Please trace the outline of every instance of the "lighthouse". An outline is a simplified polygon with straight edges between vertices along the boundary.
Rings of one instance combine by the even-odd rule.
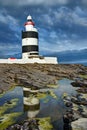
[[[11,57],[7,59],[0,59],[0,63],[7,63],[11,64],[16,63],[21,64],[32,63],[47,64],[58,64],[57,57],[44,57],[44,56],[39,54],[38,38],[38,32],[36,28],[35,29],[35,25],[33,21],[31,16],[29,15],[27,18],[27,20],[24,25],[24,29],[25,28],[22,32],[22,38],[21,36],[22,40],[22,45],[21,43],[22,47],[21,45],[22,49],[22,58],[18,59],[14,58],[16,57]]]
[[[22,31],[22,59],[28,59],[33,56],[34,56],[34,57],[39,55],[38,39],[38,32],[36,28],[34,27],[35,25],[33,21],[31,16],[30,15],[27,17],[27,21],[24,25],[25,27],[25,31]]]

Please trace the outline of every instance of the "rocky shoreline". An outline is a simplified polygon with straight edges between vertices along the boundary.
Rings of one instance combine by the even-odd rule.
[[[63,121],[65,126],[65,130],[67,129],[70,130],[78,130],[76,129],[81,130],[79,129],[84,130],[86,130],[87,128],[87,81],[86,79],[82,80],[84,79],[76,79],[75,81],[71,83],[73,86],[73,87],[77,88],[77,94],[75,95],[70,96],[66,95],[63,97],[63,99],[64,103],[67,108],[65,115],[63,117]]]
[[[64,126],[64,130],[77,130],[77,126],[78,128],[78,130],[80,130],[80,127],[82,128],[81,130],[86,130],[87,126],[87,104],[87,67],[86,67],[82,65],[78,65],[74,64],[70,65],[66,65],[62,64],[63,65],[57,64],[59,65],[41,64],[21,64],[23,65],[17,64],[0,64],[0,76],[1,74],[0,83],[0,93],[4,93],[2,92],[7,91],[10,89],[14,86],[19,85],[32,88],[31,89],[31,91],[36,91],[40,90],[40,91],[44,88],[48,88],[52,85],[56,85],[57,84],[57,80],[60,79],[65,78],[72,79],[75,81],[71,83],[73,87],[77,88],[76,92],[79,94],[70,96],[71,95],[65,95],[63,98],[64,103],[67,109],[63,117]],[[30,121],[27,121],[22,124],[23,125],[15,124],[7,128],[6,130],[11,130],[15,129],[20,130],[25,130],[25,126],[28,130],[29,126],[35,127],[35,129],[39,129],[37,121],[35,119],[32,126],[32,122],[33,120]],[[78,122],[78,127],[77,125]],[[32,127],[31,129],[33,129]]]
[[[78,75],[83,75],[81,74],[87,75],[87,67],[77,64],[79,65],[74,64],[70,65],[71,64],[56,64],[58,65],[50,64],[39,64],[35,63],[37,64],[0,64],[0,93],[4,92],[2,91],[6,91],[8,90],[13,86],[19,84],[17,85],[30,86],[32,87],[32,89],[46,88],[48,84],[52,85],[57,83],[55,82],[59,79],[64,78],[74,79],[78,77],[80,76]]]

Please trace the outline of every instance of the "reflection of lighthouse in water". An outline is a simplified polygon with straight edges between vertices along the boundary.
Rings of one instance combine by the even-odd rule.
[[[28,112],[27,113],[27,117],[30,118],[32,118],[36,116],[39,112],[40,108],[40,104],[39,99],[38,99],[35,97],[31,96],[32,92],[31,93],[29,88],[25,88],[24,86],[23,91],[24,95],[23,99],[24,107],[24,111]],[[33,91],[33,90],[32,89],[32,91]]]

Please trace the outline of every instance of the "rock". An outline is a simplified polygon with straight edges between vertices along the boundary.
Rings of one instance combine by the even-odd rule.
[[[80,81],[82,80],[76,80],[76,81],[71,83],[72,86],[77,87],[87,87],[87,81],[86,80]]]
[[[76,96],[76,98],[78,98],[82,96],[82,94],[81,93],[77,93]]]
[[[15,124],[14,127],[18,130],[20,130],[21,126],[19,124]]]
[[[74,111],[73,117],[73,121],[74,121],[80,118],[82,116],[80,115],[79,115],[78,111]]]
[[[78,108],[77,111],[81,114],[83,112],[83,108]]]
[[[71,97],[71,101],[75,103],[77,100],[77,98],[75,97]]]
[[[13,125],[5,129],[6,130],[39,130],[38,124],[36,120],[35,119],[32,119],[24,121],[22,125],[16,124]]]
[[[73,130],[87,130],[87,118],[81,118],[71,123],[72,129]]]
[[[29,126],[29,121],[26,121],[24,124],[24,126]]]
[[[87,107],[86,106],[82,106],[83,111],[81,113],[82,117],[87,118]]]
[[[74,113],[72,109],[68,109],[67,111],[66,109],[66,113],[74,114]]]
[[[76,90],[77,92],[86,94],[87,92],[87,88],[80,88]]]
[[[64,115],[63,117],[63,121],[65,124],[69,124],[70,123],[69,119],[67,115]]]
[[[72,130],[71,124],[64,124],[63,126],[63,130]]]
[[[15,126],[11,126],[11,130],[15,130]]]
[[[67,96],[63,97],[64,100],[71,101],[71,97]]]
[[[87,118],[87,112],[83,112],[81,113],[82,117]]]
[[[65,102],[66,107],[73,107],[73,106],[72,102],[66,101],[68,102]]]
[[[10,101],[6,101],[7,104],[12,104],[12,102]]]
[[[73,111],[69,110],[71,111],[68,110],[68,112],[67,110],[63,117],[63,122],[67,124],[68,124],[74,120],[73,115]]]
[[[61,64],[56,65],[50,64],[51,65],[47,64],[0,64],[0,84],[1,82],[0,89],[1,90],[0,92],[6,91],[11,88],[11,85],[12,87],[15,83],[19,83],[17,84],[20,85],[20,80],[24,79],[24,81],[22,85],[30,85],[36,87],[43,88],[47,86],[49,84],[56,84],[56,80],[59,79],[64,78],[62,77],[67,78],[68,78],[72,79],[76,77],[78,77],[78,73],[82,72],[86,72],[84,73],[87,74],[87,67],[80,65],[72,64],[74,65],[63,65],[65,64],[59,65]]]
[[[73,82],[70,84],[74,87],[82,87],[83,85],[83,83],[79,82]]]
[[[80,105],[87,105],[87,102],[85,98],[80,98],[72,97],[71,100],[73,103]]]

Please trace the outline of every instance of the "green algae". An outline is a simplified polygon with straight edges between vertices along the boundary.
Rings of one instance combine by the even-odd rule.
[[[47,99],[44,100],[44,103],[48,103],[49,101],[48,97]]]
[[[58,99],[58,98],[54,92],[52,91],[54,90],[50,90],[50,97],[51,95],[54,99]]]
[[[51,123],[51,118],[49,117],[45,117],[47,118],[39,118],[39,123],[38,121],[39,127],[40,128],[42,129],[40,130],[52,130],[53,127]]]
[[[18,84],[15,83],[11,85],[9,90],[8,91],[8,92],[13,90]],[[7,91],[6,90],[6,92],[7,92]]]
[[[15,107],[19,99],[15,98],[15,99],[10,100],[11,104],[6,103],[5,102],[3,106],[0,106],[0,116],[4,114],[6,110],[7,111],[9,109],[14,107],[14,105]]]
[[[45,93],[37,93],[36,97],[39,99],[46,98],[47,96],[47,94]]]
[[[3,130],[14,123],[15,123],[15,119],[23,113],[20,112],[18,113],[4,114],[4,115],[0,117],[0,130]]]
[[[53,90],[49,90],[49,91],[41,93],[37,93],[36,97],[39,99],[43,99],[44,101],[44,103],[48,103],[49,99],[46,97],[50,96],[55,99],[59,99],[58,98],[54,92]]]
[[[79,75],[81,79],[82,78],[87,79],[87,75]]]
[[[7,92],[3,91],[2,92],[1,94],[0,92],[0,98]]]
[[[62,96],[62,99],[68,96],[68,93],[64,92]]]
[[[11,90],[15,90],[14,89],[17,85],[18,84],[13,84],[13,85],[9,87],[11,88],[6,91],[3,91],[3,89],[1,94],[0,92],[0,98],[5,94],[8,92],[13,91]]]
[[[44,92],[46,93],[37,93],[36,97],[39,99],[44,99],[44,103],[48,103],[49,99],[48,100],[47,96],[50,96],[55,99],[59,99],[58,98],[54,92],[52,91],[54,90],[49,90],[49,93]]]
[[[58,85],[50,84],[48,84],[47,87],[52,88],[58,88]]]
[[[15,118],[19,116],[21,113],[20,112],[18,113],[11,113],[5,114],[6,111],[16,106],[18,102],[18,100],[20,99],[17,98],[13,99],[9,101],[11,103],[7,103],[7,102],[2,105],[4,106],[0,106],[0,130],[3,130],[10,125],[14,123],[15,123]]]

